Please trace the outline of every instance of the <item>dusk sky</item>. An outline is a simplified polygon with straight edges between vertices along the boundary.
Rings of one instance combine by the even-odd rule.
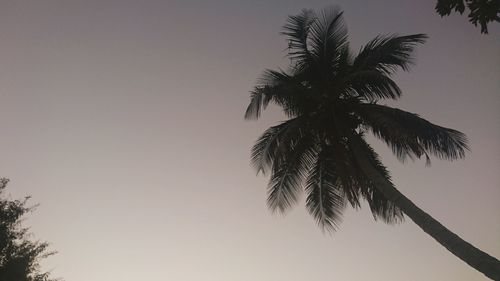
[[[418,114],[436,124],[460,130],[469,137],[471,149],[464,160],[451,162],[434,159],[430,168],[423,160],[401,164],[381,141],[369,138],[390,170],[396,187],[422,208],[470,243],[498,258],[500,251],[500,24],[490,24],[490,35],[482,35],[463,14],[442,18],[434,12],[435,0],[339,1],[274,1],[109,0],[0,0],[0,176],[12,179],[6,191],[14,199],[28,195],[41,206],[25,220],[37,239],[48,241],[58,254],[43,261],[43,269],[68,281],[250,281],[473,280],[487,280],[485,276],[460,261],[408,219],[398,226],[375,221],[365,204],[360,210],[347,209],[340,229],[332,234],[323,233],[301,203],[284,216],[274,215],[266,208],[267,177],[256,175],[250,164],[250,146],[266,128],[286,118],[275,108],[270,108],[257,123],[242,120],[253,86],[265,68],[287,67],[286,40],[279,34],[287,17],[305,8],[319,9],[338,4],[344,11],[352,49],[357,53],[360,47],[378,34],[429,34],[428,42],[416,48],[416,63],[409,72],[400,72],[395,79],[404,92],[401,100],[387,103]]]

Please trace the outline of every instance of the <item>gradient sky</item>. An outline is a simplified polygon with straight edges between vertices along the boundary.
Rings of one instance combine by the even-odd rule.
[[[462,16],[439,17],[434,11],[435,0],[351,1],[223,1],[166,0],[162,1],[45,0],[1,0],[0,8],[0,175],[12,179],[7,191],[14,198],[30,195],[41,205],[26,221],[38,239],[49,241],[58,254],[43,262],[43,268],[69,281],[164,281],[238,281],[483,280],[487,279],[449,253],[408,219],[403,225],[390,226],[374,221],[367,209],[346,211],[341,229],[331,235],[323,234],[301,204],[284,217],[272,215],[265,207],[267,178],[256,175],[249,164],[249,149],[265,128],[284,118],[278,110],[269,110],[260,122],[244,122],[243,114],[249,99],[249,92],[263,69],[287,66],[285,39],[278,34],[287,17],[305,8],[319,9],[337,3],[344,9],[353,50],[380,33],[427,33],[431,39],[417,50],[417,63],[409,73],[401,73],[395,78],[405,93],[399,102],[391,104],[419,114],[435,123],[460,130],[468,135],[472,149],[465,160],[450,162],[435,160],[429,169],[422,160],[401,165],[382,143],[372,140],[393,175],[396,186],[416,203],[465,239],[496,257],[500,257],[500,27],[491,25],[489,36],[483,35]]]

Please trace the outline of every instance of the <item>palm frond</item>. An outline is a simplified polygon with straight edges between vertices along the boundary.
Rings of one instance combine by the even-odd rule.
[[[257,119],[270,102],[279,106],[290,119],[265,131],[252,148],[252,163],[258,172],[270,172],[267,204],[272,211],[284,212],[297,201],[302,185],[307,191],[306,205],[309,211],[323,229],[335,229],[341,221],[342,212],[348,203],[354,208],[360,207],[360,200],[366,199],[375,219],[390,223],[403,221],[403,212],[379,191],[387,183],[392,184],[389,174],[374,151],[363,139],[364,128],[370,129],[373,134],[387,143],[400,160],[432,155],[445,159],[463,158],[468,147],[465,135],[457,131],[435,125],[412,113],[376,104],[381,99],[398,99],[402,91],[390,77],[398,69],[408,70],[413,61],[414,49],[428,37],[423,34],[404,36],[378,36],[362,48],[355,58],[351,55],[347,40],[347,32],[341,10],[330,9],[317,14],[310,10],[304,10],[298,15],[289,17],[282,33],[289,41],[289,55],[292,64],[288,70],[266,70],[251,93],[251,100],[245,115],[245,119]],[[373,173],[371,179],[362,168],[367,161],[376,169],[382,178]],[[362,158],[356,158],[357,152],[350,143],[353,137],[361,142]]]
[[[373,216],[375,220],[379,220],[379,219],[388,224],[395,224],[400,223],[404,221],[404,215],[401,209],[391,201],[385,198],[385,196],[375,187],[371,187],[369,192],[365,198],[368,203]]]
[[[282,99],[287,97],[289,95],[295,95],[297,90],[295,87],[299,86],[293,77],[281,70],[278,71],[266,69],[258,80],[258,84],[251,93],[250,97],[251,99],[245,113],[245,120],[254,120],[260,117],[262,110],[264,110],[272,99],[276,96],[280,96]]]
[[[257,173],[261,172],[265,173],[271,168],[274,161],[279,153],[285,153],[287,148],[291,146],[291,144],[298,141],[303,135],[304,118],[294,118],[283,122],[279,125],[273,126],[266,130],[258,139],[252,149],[251,156],[251,162],[253,166],[257,171]]]
[[[334,7],[329,9],[325,9],[314,23],[310,26],[310,52],[316,62],[317,62],[321,69],[320,74],[322,75],[333,74],[339,63],[339,59],[343,49],[347,46],[347,29],[344,23],[343,16],[343,12]],[[329,79],[333,77],[322,77],[325,79]]]
[[[391,74],[399,68],[400,68],[406,71],[413,62],[413,51],[417,44],[424,43],[427,36],[424,34],[414,34],[416,35],[400,36],[393,35],[391,36],[378,36],[372,40],[365,46],[361,50],[355,59],[354,58],[353,68],[357,70],[371,70],[375,69],[387,74]]]
[[[393,224],[403,222],[404,218],[403,212],[391,201],[387,199],[379,190],[376,186],[376,183],[364,174],[360,174],[362,169],[357,166],[357,179],[361,185],[361,189],[365,199],[368,203],[375,221],[376,220],[380,219],[388,224]],[[378,155],[370,145],[363,139],[362,135],[357,135],[355,141],[360,145],[363,150],[363,152],[366,156],[366,160],[375,168],[382,177],[384,177],[387,183],[392,184],[391,178],[387,169],[382,163]],[[355,147],[350,149],[356,149]],[[356,159],[355,162],[359,162]]]
[[[438,158],[452,160],[465,157],[465,153],[468,149],[468,142],[466,136],[462,133],[458,131],[433,124],[415,114],[398,109],[376,104],[361,104],[356,107],[356,112],[360,117],[365,125],[370,128],[374,135],[387,143],[398,158],[403,161],[407,158],[419,158],[424,154],[428,159],[428,155],[433,155]]]
[[[259,79],[259,83],[253,93],[251,102],[247,110],[248,113],[247,117],[251,119],[259,116],[262,109],[265,109],[269,102],[272,102],[282,108],[285,114],[290,117],[294,117],[306,111],[314,105],[311,105],[312,99],[311,91],[307,86],[302,77],[300,77],[303,73],[292,73],[290,74],[282,70],[277,71],[273,70],[266,70]]]
[[[348,140],[345,133],[351,121],[351,116],[347,114],[340,114],[333,112],[334,118],[330,118],[323,122],[322,126],[318,128],[318,132],[322,129],[325,136],[323,140],[325,144],[322,149],[327,151],[335,161],[335,172],[338,177],[342,189],[347,200],[354,209],[360,208],[360,189],[355,176],[356,171],[348,144]],[[345,108],[343,107],[352,106],[346,103],[338,107],[340,112],[340,107]]]
[[[324,150],[319,153],[313,166],[308,175],[305,188],[308,195],[306,201],[306,206],[309,212],[316,220],[319,226],[327,230],[336,230],[341,221],[343,211],[346,205],[345,195],[343,193],[340,184],[340,180],[336,172],[334,161]]]
[[[309,30],[311,26],[317,19],[315,12],[312,10],[304,9],[300,14],[288,17],[287,22],[283,28],[282,34],[287,36],[289,41],[289,50],[288,54],[291,59],[300,60],[307,60],[310,55],[308,48],[308,40]]]
[[[295,98],[301,86],[294,78],[283,71],[266,70],[259,79],[258,84],[251,93],[250,97],[251,99],[244,116],[246,120],[255,120],[260,117],[262,110],[264,110],[272,100],[285,105]]]
[[[250,102],[245,112],[244,118],[247,120],[255,120],[259,118],[261,114],[262,110],[266,108],[270,100],[268,95],[266,95],[266,91],[262,88],[258,88],[256,87],[251,93],[250,99],[251,98]]]
[[[336,74],[339,78],[341,77],[345,77],[346,73],[350,73],[353,61],[353,57],[350,50],[348,41],[344,45],[344,47],[339,49],[338,66],[337,64]]]
[[[317,151],[313,135],[309,134],[292,143],[275,158],[272,167],[272,172],[268,188],[268,206],[273,212],[277,212],[283,213],[297,201],[305,175],[313,163],[316,156]]]
[[[377,70],[365,70],[349,74],[345,79],[345,84],[346,92],[352,97],[359,97],[367,101],[375,101],[381,99],[398,99],[401,95],[401,90],[394,81],[383,73]]]

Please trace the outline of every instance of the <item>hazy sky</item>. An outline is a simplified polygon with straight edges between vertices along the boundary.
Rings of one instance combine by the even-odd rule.
[[[401,73],[395,78],[405,93],[397,105],[439,124],[461,130],[469,136],[472,150],[464,161],[448,162],[435,160],[429,169],[423,161],[401,165],[379,141],[373,142],[392,172],[397,187],[416,203],[465,239],[496,257],[500,257],[500,27],[490,26],[490,35],[484,36],[462,16],[439,17],[434,11],[435,0],[353,1],[196,1],[10,0],[0,0],[0,175],[12,179],[7,191],[14,198],[30,195],[41,206],[26,222],[38,238],[49,241],[58,254],[43,263],[44,268],[69,281],[164,281],[241,281],[480,280],[487,279],[449,253],[408,219],[403,225],[390,226],[374,221],[367,209],[347,211],[341,229],[332,235],[323,234],[301,204],[284,217],[272,215],[265,207],[267,178],[256,176],[249,164],[249,149],[262,130],[284,118],[278,111],[268,111],[260,122],[244,122],[243,116],[253,84],[264,68],[285,67],[288,61],[284,56],[287,44],[279,33],[288,15],[298,13],[303,8],[319,9],[337,3],[344,9],[353,50],[380,33],[426,33],[431,37],[426,44],[418,48],[416,64],[409,73]]]

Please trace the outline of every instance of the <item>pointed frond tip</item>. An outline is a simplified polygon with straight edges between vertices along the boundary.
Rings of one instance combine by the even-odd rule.
[[[246,120],[255,120],[259,118],[263,110],[265,110],[271,101],[281,106],[285,104],[289,104],[296,97],[302,93],[304,89],[304,87],[297,78],[280,69],[281,70],[272,70],[266,69],[258,80],[258,84],[250,94],[250,102],[247,108],[244,116]]]
[[[340,185],[340,180],[336,172],[335,165],[333,159],[323,151],[321,151],[316,159],[314,164],[310,170],[306,182],[306,186],[305,188],[307,193],[306,206],[309,212],[314,218],[323,231],[331,232],[337,230],[342,220],[342,216],[346,206],[346,200]]]
[[[268,208],[274,213],[278,212],[283,214],[298,201],[298,197],[301,191],[303,180],[309,168],[312,164],[315,158],[316,150],[312,136],[306,135],[279,152],[281,153],[275,158],[272,165],[272,171],[268,189]]]
[[[343,16],[343,12],[337,8],[333,7],[323,11],[320,18],[311,25],[309,37],[310,37],[310,45],[311,53],[316,63],[322,66],[326,72],[338,58],[338,55],[343,48],[348,45],[347,38],[347,29],[344,22]]]
[[[416,34],[412,35],[402,36],[395,35],[377,36],[362,47],[357,57],[355,58],[353,66],[355,70],[363,70],[376,69],[387,74],[392,74],[399,68],[400,68],[407,72],[413,63],[413,52],[416,46],[425,42],[428,36],[424,34]]]
[[[338,7],[330,7],[322,11],[318,14],[311,10],[303,10],[300,14],[289,17],[283,28],[282,34],[286,36],[288,41],[288,57],[292,59],[293,63],[292,68],[297,69],[308,68],[312,65],[318,66],[325,71],[332,70],[338,62],[338,54],[348,45],[347,38],[347,29],[344,23],[343,17],[343,13]]]
[[[288,55],[292,57],[305,59],[309,54],[308,45],[308,40],[309,30],[311,26],[317,19],[315,12],[313,10],[305,9],[298,15],[289,16],[286,23],[283,27],[281,34],[287,36],[289,45],[288,44],[289,51]]]
[[[429,164],[429,155],[433,155],[440,159],[452,160],[464,158],[466,151],[470,150],[466,135],[456,130],[439,126],[428,121],[415,114],[398,109],[376,104],[363,104],[357,108],[357,113],[361,118],[366,126],[370,128],[374,135],[387,143],[398,158],[403,162],[407,158],[414,159],[425,155]]]
[[[244,119],[247,120],[256,120],[260,117],[261,113],[261,111],[265,108],[266,104],[266,103],[263,91],[262,91],[258,88],[255,89],[255,90],[250,93],[250,102],[245,112]]]
[[[257,173],[261,172],[266,173],[270,169],[271,169],[276,158],[283,157],[289,152],[288,150],[296,147],[299,141],[303,142],[307,141],[313,143],[310,135],[305,137],[302,132],[306,119],[304,118],[292,118],[277,125],[269,128],[259,137],[251,151],[251,164],[256,169]]]
[[[251,153],[251,163],[257,172],[257,174],[260,172],[266,173],[271,166],[278,149],[279,143],[280,134],[283,134],[286,129],[287,123],[282,123],[282,124],[275,126],[269,128],[261,135],[252,148]]]

